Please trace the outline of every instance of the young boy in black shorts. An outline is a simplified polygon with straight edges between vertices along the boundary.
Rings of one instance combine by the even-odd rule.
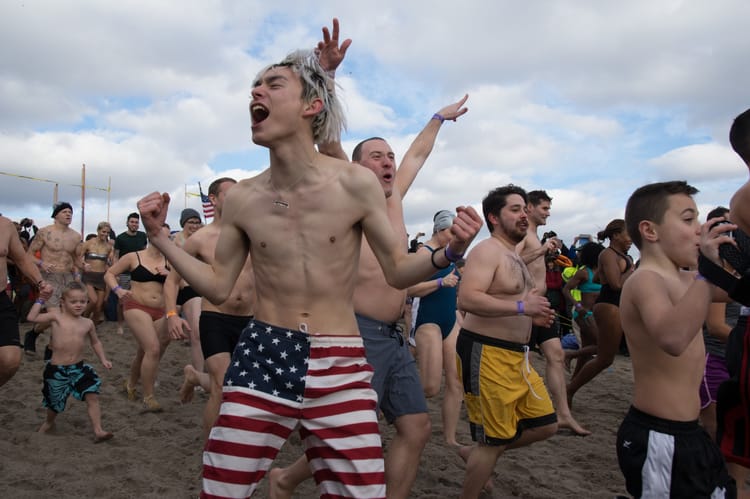
[[[705,350],[701,330],[711,301],[727,299],[699,273],[681,269],[697,267],[699,248],[706,257],[719,262],[718,245],[729,241],[726,231],[736,228],[730,224],[711,228],[720,219],[712,219],[702,226],[698,223],[698,212],[692,196],[697,190],[683,181],[674,181],[646,185],[636,190],[628,201],[625,218],[628,232],[641,253],[640,265],[624,285],[620,304],[622,324],[631,356],[634,380],[633,403],[618,431],[617,450],[619,464],[625,478],[628,492],[635,497],[736,497],[736,488],[717,445],[698,423],[700,404],[698,392],[705,366]]]

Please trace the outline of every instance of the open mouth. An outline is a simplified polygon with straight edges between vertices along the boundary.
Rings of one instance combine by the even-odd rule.
[[[385,180],[390,182],[393,178],[393,175],[391,174],[384,174],[382,178]]]
[[[251,117],[253,124],[257,124],[265,120],[269,115],[269,111],[263,106],[259,104],[253,104],[250,109]]]

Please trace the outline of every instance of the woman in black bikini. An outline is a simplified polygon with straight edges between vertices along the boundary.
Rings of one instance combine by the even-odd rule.
[[[149,245],[146,249],[127,254],[105,272],[105,280],[122,302],[124,318],[138,344],[138,349],[131,366],[129,377],[124,384],[129,400],[136,401],[136,384],[140,378],[143,394],[144,411],[159,412],[162,408],[154,395],[154,385],[160,360],[170,340],[166,326],[163,286],[170,268],[165,257],[156,247]],[[117,275],[125,272],[131,273],[131,290],[126,290],[117,285]],[[166,226],[162,229],[168,234],[170,229]]]
[[[601,285],[599,295],[593,308],[593,313],[598,331],[597,346],[597,354],[595,358],[584,365],[568,386],[568,397],[570,401],[578,390],[603,370],[611,365],[618,350],[623,336],[620,320],[619,305],[621,289],[625,281],[632,273],[634,269],[633,261],[627,253],[632,243],[626,229],[624,219],[614,219],[598,235],[599,240],[610,239],[609,248],[604,249],[599,256],[598,274]]]

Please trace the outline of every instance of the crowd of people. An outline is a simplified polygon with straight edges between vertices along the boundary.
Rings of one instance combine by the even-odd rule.
[[[552,232],[537,235],[551,213],[552,197],[542,189],[528,191],[512,184],[491,189],[482,201],[482,216],[469,206],[436,210],[431,237],[421,233],[410,241],[405,229],[403,200],[431,152],[442,125],[466,114],[467,95],[435,112],[398,164],[389,143],[381,137],[365,138],[348,157],[339,144],[344,115],[335,92],[335,75],[352,40],[340,42],[337,19],[314,51],[298,51],[260,71],[253,84],[250,114],[253,142],[269,150],[270,167],[252,179],[217,178],[208,189],[215,219],[204,227],[198,212],[188,208],[180,212],[180,231],[172,235],[166,223],[170,196],[156,192],[144,196],[126,220],[127,230],[116,236],[106,221],[85,241],[70,225],[74,208],[64,201],[53,206],[52,224],[38,229],[29,218],[15,224],[0,216],[0,273],[12,286],[1,296],[0,387],[14,376],[24,351],[34,356],[38,335],[51,328],[43,377],[43,403],[48,412],[39,432],[50,432],[69,395],[86,402],[96,443],[115,436],[103,428],[98,375],[84,359],[90,344],[104,369],[112,368],[95,330],[111,292],[117,297],[119,316],[135,340],[133,361],[121,391],[151,413],[164,410],[156,395],[160,359],[171,341],[188,340],[192,348],[179,398],[189,403],[196,388],[209,392],[203,418],[203,497],[249,497],[268,473],[272,498],[290,497],[301,482],[313,477],[324,497],[409,497],[423,449],[432,434],[426,400],[442,392],[443,440],[467,463],[461,498],[475,498],[492,485],[492,471],[503,452],[549,438],[562,428],[584,437],[591,433],[572,416],[573,396],[612,363],[625,338],[635,379],[632,405],[619,430],[616,451],[629,494],[638,497],[746,497],[750,446],[743,445],[750,423],[746,398],[750,349],[744,348],[750,293],[745,277],[750,258],[737,243],[747,226],[749,184],[739,190],[727,208],[717,208],[701,225],[694,200],[695,188],[680,180],[639,187],[628,200],[623,219],[612,220],[594,241],[586,236],[569,248]],[[288,467],[269,469],[280,448],[293,431],[299,431],[305,454]],[[734,120],[731,144],[750,167],[750,110]],[[380,413],[397,430],[384,455],[377,423]],[[455,436],[463,404],[474,445],[462,445]],[[544,380],[530,364],[529,351],[539,351],[545,360]],[[576,334],[576,349],[564,350],[563,334]],[[467,252],[484,222],[490,234]],[[19,320],[35,323],[20,344]],[[638,263],[627,252],[633,243],[641,251]]]

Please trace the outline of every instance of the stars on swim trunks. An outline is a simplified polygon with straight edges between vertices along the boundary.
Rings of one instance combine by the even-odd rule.
[[[294,402],[301,402],[304,398],[301,393],[307,374],[309,347],[297,333],[291,330],[281,330],[252,321],[243,332],[230,367],[227,372],[225,385],[229,386],[242,387],[263,393],[270,397],[278,397]]]

